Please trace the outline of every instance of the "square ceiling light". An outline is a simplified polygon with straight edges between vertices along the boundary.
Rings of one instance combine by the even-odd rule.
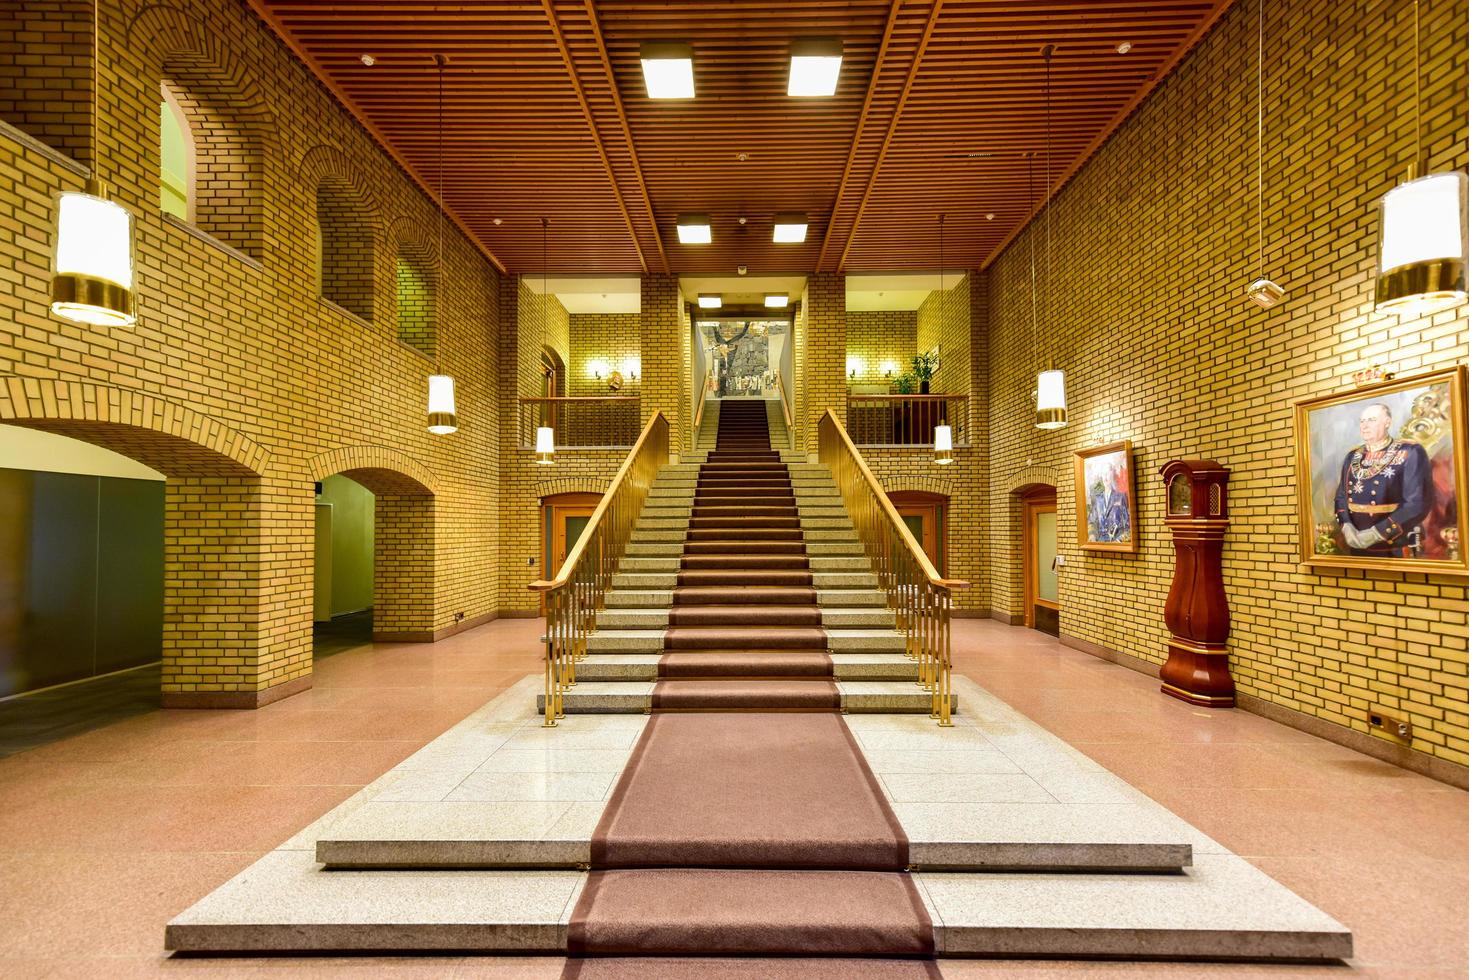
[[[828,97],[835,94],[843,55],[842,41],[831,39],[805,39],[792,42],[790,48],[790,67],[788,81],[788,96],[799,97]]]
[[[678,239],[681,244],[709,244],[712,240],[712,234],[708,214],[696,213],[678,215],[676,223]]]
[[[722,296],[719,294],[704,294],[702,293],[698,295],[697,302],[700,309],[718,309],[722,307]]]
[[[644,42],[640,48],[640,59],[648,97],[652,99],[691,99],[695,96],[692,62],[692,49],[688,44],[679,42]]]
[[[764,297],[764,305],[768,308],[784,308],[788,306],[789,302],[789,296],[785,293],[767,293]]]
[[[777,243],[797,243],[804,242],[807,234],[808,224],[806,216],[801,213],[782,213],[776,215],[774,223],[773,241]]]

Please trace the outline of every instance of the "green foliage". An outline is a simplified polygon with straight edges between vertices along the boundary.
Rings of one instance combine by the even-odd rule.
[[[905,373],[895,378],[892,382],[894,393],[899,394],[913,394],[917,386],[915,378],[912,373]]]
[[[930,381],[938,368],[939,360],[937,355],[929,353],[920,353],[914,355],[912,359],[912,374],[920,381]]]

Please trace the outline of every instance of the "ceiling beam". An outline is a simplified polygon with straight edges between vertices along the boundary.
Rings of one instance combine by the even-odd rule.
[[[614,106],[624,137],[638,186],[646,208],[655,243],[665,273],[671,273],[671,268],[658,226],[656,215],[641,167],[627,117],[602,33],[594,0],[584,0],[586,12],[608,84]]]
[[[488,246],[446,202],[440,199],[423,176],[396,148],[366,114],[310,53],[285,27],[267,5],[267,0],[248,0],[251,8],[308,69],[318,82],[328,89],[379,146],[409,177],[429,199],[448,217],[464,236],[478,248],[500,273],[508,274],[507,268]]]
[[[936,25],[944,0],[933,0],[931,9],[901,93],[892,115],[862,197],[848,233],[846,243],[837,264],[837,272],[844,268],[863,215],[898,126],[903,110],[919,72],[921,63]]]
[[[646,274],[649,270],[634,223],[618,185],[617,179],[590,105],[578,75],[555,10],[555,0],[542,0],[542,6],[551,28],[567,74],[572,85],[618,206],[625,222],[642,271]]]
[[[846,161],[830,211],[825,233],[815,269],[821,272],[831,240],[838,211],[845,195],[858,147],[863,135],[869,110],[873,100],[893,32],[903,0],[892,0],[888,16],[857,123],[856,131],[851,141]]]
[[[1215,0],[1214,5],[1195,29],[1183,40],[1158,69],[1132,96],[1065,169],[1052,187],[1044,188],[1040,200],[989,253],[979,266],[981,270],[988,268],[1040,212],[1080,170],[1143,101],[1147,98],[1226,12],[1235,0]]]

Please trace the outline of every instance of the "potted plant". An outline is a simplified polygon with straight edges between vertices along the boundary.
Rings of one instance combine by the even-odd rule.
[[[908,401],[900,401],[895,404],[890,417],[893,435],[892,442],[896,444],[906,444],[912,440],[912,403]],[[914,393],[916,381],[913,373],[906,373],[895,378],[892,385],[895,394],[910,395]]]
[[[939,360],[936,353],[920,353],[914,355],[912,359],[912,374],[918,381],[920,394],[928,394],[930,390],[930,382],[939,365]]]

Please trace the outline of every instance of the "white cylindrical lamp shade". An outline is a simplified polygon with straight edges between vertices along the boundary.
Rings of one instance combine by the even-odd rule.
[[[451,376],[441,375],[431,375],[428,380],[428,431],[439,435],[450,434],[458,430],[455,404],[454,381]]]
[[[87,192],[64,192],[58,196],[55,256],[50,292],[52,312],[66,319],[93,325],[127,326],[135,323],[132,214],[107,198],[100,183],[89,182]]]
[[[554,463],[554,436],[552,427],[537,427],[535,449],[537,463],[547,465]]]
[[[934,432],[934,445],[935,463],[942,465],[953,463],[953,450],[952,427],[946,424],[936,425]]]
[[[1469,263],[1469,180],[1462,171],[1428,175],[1399,185],[1384,196],[1381,205],[1381,245],[1375,309],[1410,316],[1425,315],[1466,301],[1466,267]]]
[[[1037,414],[1036,427],[1043,429],[1057,429],[1066,426],[1067,415],[1064,371],[1057,369],[1048,369],[1038,373],[1036,394],[1037,406]]]

